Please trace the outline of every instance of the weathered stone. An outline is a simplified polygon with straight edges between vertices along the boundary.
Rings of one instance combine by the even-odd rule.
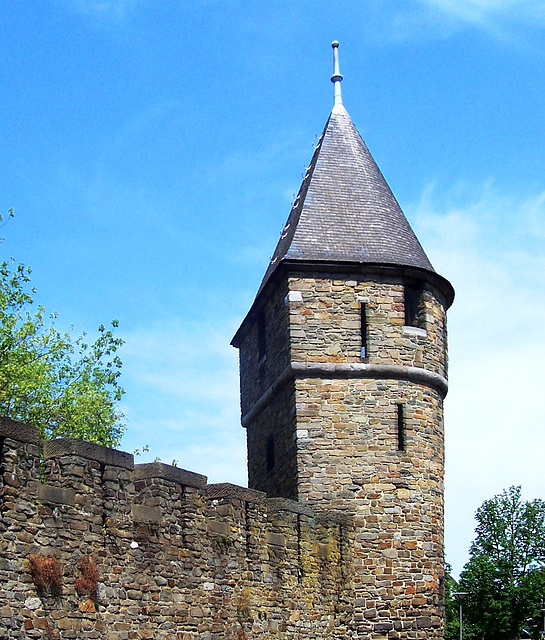
[[[31,610],[35,610],[36,609],[41,608],[42,604],[41,600],[38,598],[27,598],[24,603],[24,605],[27,609]]]
[[[75,504],[75,493],[73,490],[44,484],[40,483],[38,486],[38,494],[41,500],[48,503],[59,504],[64,504],[74,506]]]
[[[85,613],[95,613],[96,609],[95,604],[92,600],[86,600],[80,602],[78,607],[80,612]]]

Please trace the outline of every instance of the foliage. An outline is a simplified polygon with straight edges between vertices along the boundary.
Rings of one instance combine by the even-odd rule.
[[[34,582],[39,591],[54,596],[59,595],[62,591],[62,571],[58,560],[54,557],[50,555],[36,554],[30,554],[29,559],[30,571]]]
[[[38,427],[43,437],[74,437],[110,446],[118,445],[124,429],[123,414],[116,407],[124,392],[117,382],[122,364],[116,352],[124,342],[113,334],[119,323],[113,320],[110,330],[103,325],[98,327],[98,338],[92,343],[86,342],[86,334],[77,337],[59,331],[55,326],[56,314],[47,317],[44,307],[35,305],[33,298],[34,291],[30,286],[30,268],[5,261],[0,264],[0,414]]]
[[[482,640],[512,640],[520,638],[527,619],[538,614],[541,602],[545,595],[545,501],[538,499],[526,502],[521,500],[521,487],[512,487],[482,504],[476,514],[476,537],[470,549],[470,560],[465,566],[460,578],[460,590],[469,594],[463,604],[464,616],[464,637]]]
[[[450,564],[446,562],[445,569],[445,640],[458,640],[459,636],[459,606],[452,594],[460,590],[456,581],[451,575],[452,568]]]
[[[89,556],[84,555],[78,563],[78,567],[81,574],[75,581],[75,587],[76,591],[79,595],[83,595],[87,594],[95,600],[97,599],[98,588],[98,584],[100,580],[100,576],[97,565],[94,562]]]

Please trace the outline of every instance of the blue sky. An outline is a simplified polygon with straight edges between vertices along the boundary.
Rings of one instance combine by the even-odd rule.
[[[38,300],[80,331],[117,317],[126,344],[123,350],[124,409],[129,424],[122,446],[130,451],[149,443],[151,451],[139,460],[158,458],[208,475],[210,481],[246,482],[244,430],[239,425],[237,353],[228,343],[252,301],[333,102],[330,42],[339,39],[344,103],[386,177],[437,270],[452,281],[458,294],[449,316],[451,390],[446,401],[447,459],[446,487],[447,555],[457,574],[466,560],[474,526],[473,514],[482,501],[513,484],[522,484],[525,498],[543,497],[544,413],[542,409],[545,307],[545,6],[541,0],[452,0],[282,1],[263,3],[228,0],[162,0],[4,0],[0,7],[2,29],[0,129],[2,144],[1,211],[14,207],[17,216],[2,228],[2,254],[31,265]]]

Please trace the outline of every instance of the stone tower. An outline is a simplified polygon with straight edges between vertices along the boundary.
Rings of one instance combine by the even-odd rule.
[[[240,351],[242,425],[247,429],[249,486],[273,497],[286,497],[311,505],[317,510],[344,512],[355,527],[351,556],[353,565],[353,638],[433,639],[442,637],[443,525],[443,473],[444,467],[443,400],[447,390],[446,311],[455,297],[451,284],[434,270],[389,187],[342,103],[336,41],[333,43],[335,102],[255,300],[232,342]]]

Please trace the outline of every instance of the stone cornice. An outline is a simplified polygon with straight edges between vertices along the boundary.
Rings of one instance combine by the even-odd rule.
[[[448,381],[441,375],[422,368],[398,365],[358,363],[316,363],[292,362],[286,367],[267,389],[248,412],[242,416],[241,422],[243,427],[249,426],[260,412],[263,411],[268,402],[291,380],[297,378],[354,378],[406,380],[433,388],[444,398],[448,390]]]

